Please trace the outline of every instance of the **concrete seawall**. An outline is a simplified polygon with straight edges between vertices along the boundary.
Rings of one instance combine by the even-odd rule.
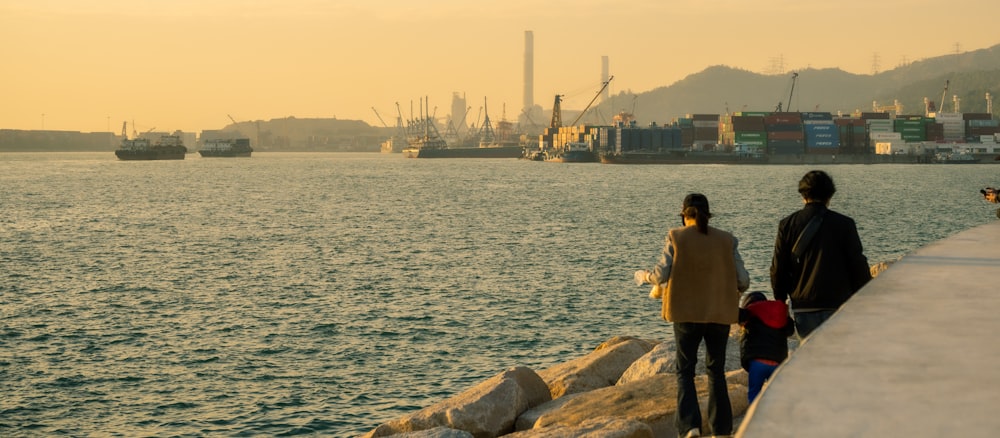
[[[795,351],[779,370],[757,401],[750,407],[736,437],[990,437],[1000,435],[1000,229],[999,221],[970,229],[917,250],[899,260],[860,291]]]

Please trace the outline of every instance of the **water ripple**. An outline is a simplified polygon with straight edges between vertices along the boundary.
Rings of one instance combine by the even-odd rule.
[[[81,159],[43,159],[12,162],[0,176],[4,188],[4,217],[0,219],[0,297],[4,302],[0,324],[0,381],[7,385],[0,414],[0,435],[224,436],[360,435],[382,422],[441,400],[514,365],[542,369],[585,353],[613,335],[633,335],[651,339],[670,337],[669,326],[658,319],[658,304],[631,283],[631,271],[654,263],[683,194],[701,190],[713,200],[714,224],[737,234],[753,283],[767,289],[767,271],[777,219],[800,205],[793,185],[806,169],[800,166],[683,166],[588,166],[550,166],[512,160],[411,160],[375,154],[262,154],[250,160],[188,160],[170,163],[123,163],[103,155]],[[840,166],[830,169],[839,184],[833,208],[856,217],[871,261],[891,260],[927,243],[994,218],[992,210],[974,195],[977,187],[995,183],[994,166],[899,166]],[[875,194],[895,192],[901,180],[920,199]]]

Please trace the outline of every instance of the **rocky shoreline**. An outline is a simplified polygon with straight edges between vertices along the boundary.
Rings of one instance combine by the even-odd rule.
[[[672,437],[678,434],[673,425],[676,402],[676,377],[673,373],[675,352],[673,341],[664,342],[628,337],[614,337],[596,347],[591,353],[540,371],[524,367],[510,368],[463,392],[408,415],[381,424],[362,437],[445,438],[472,437],[546,438],[586,436],[603,437]],[[747,409],[747,374],[740,366],[737,328],[734,324],[727,347],[726,372],[736,431]],[[705,377],[703,344],[700,349],[696,381],[703,417],[707,419],[707,383]],[[798,342],[790,338],[790,348],[794,349]],[[710,430],[706,422],[701,430]]]

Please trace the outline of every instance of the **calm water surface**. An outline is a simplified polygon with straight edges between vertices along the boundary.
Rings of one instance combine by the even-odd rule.
[[[767,271],[778,219],[802,205],[795,187],[807,166],[630,166],[544,163],[513,160],[407,160],[399,155],[259,153],[248,159],[202,159],[192,154],[184,161],[120,162],[111,153],[51,154],[0,154],[0,385],[0,436],[105,435],[207,436],[296,435],[352,436],[461,391],[509,367],[521,365],[539,369],[582,355],[616,334],[669,339],[669,326],[658,319],[658,304],[631,282],[631,271],[654,264],[667,228],[676,225],[680,201],[691,190],[706,193],[712,204],[713,224],[736,233],[756,290],[768,290]],[[926,244],[995,218],[994,208],[980,200],[978,188],[1000,182],[1000,166],[984,165],[842,165],[826,167],[839,186],[831,208],[856,218],[870,262],[892,260]]]

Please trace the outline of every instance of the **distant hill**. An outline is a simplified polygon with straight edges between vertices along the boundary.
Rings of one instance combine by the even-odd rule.
[[[251,138],[255,149],[261,151],[363,151],[378,152],[380,142],[393,133],[385,128],[372,127],[363,121],[328,118],[303,118],[287,117],[278,119],[240,122],[228,125],[212,133],[212,137],[220,138],[230,136]]]
[[[947,80],[949,87],[944,109],[953,112],[952,95],[960,97],[960,112],[986,112],[986,92],[1000,93],[1000,44],[990,48],[926,59],[873,75],[858,75],[835,69],[800,69],[792,90],[792,72],[779,75],[765,75],[722,65],[710,67],[670,85],[637,94],[622,92],[597,105],[583,120],[598,118],[594,123],[608,123],[611,116],[623,110],[633,112],[640,126],[650,122],[665,123],[688,114],[720,114],[743,111],[774,111],[780,101],[785,111],[817,111],[850,113],[856,111],[872,111],[874,101],[881,105],[891,105],[896,99],[901,103],[905,114],[924,114],[924,97],[938,104]]]

